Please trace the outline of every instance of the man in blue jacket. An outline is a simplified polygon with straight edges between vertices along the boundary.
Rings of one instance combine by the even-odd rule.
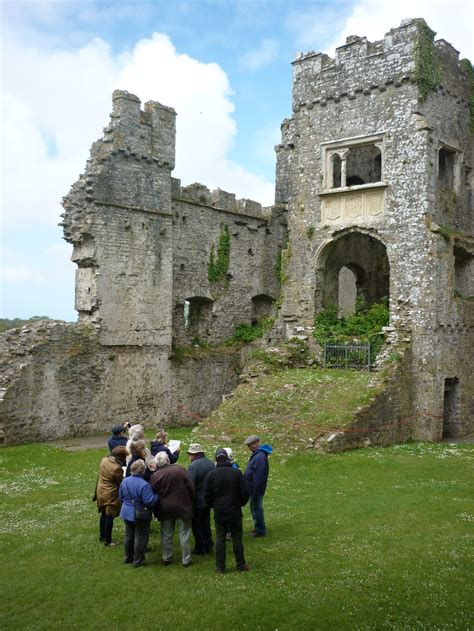
[[[250,488],[250,508],[254,524],[254,529],[251,534],[253,537],[264,537],[266,534],[266,527],[264,518],[263,499],[266,490],[269,472],[268,455],[272,453],[272,447],[267,444],[260,445],[260,438],[256,435],[251,435],[244,441],[252,453],[246,468],[244,476]]]
[[[109,451],[111,452],[115,447],[122,446],[126,446],[128,441],[128,440],[124,434],[125,430],[130,423],[124,424],[126,425],[121,424],[115,425],[112,429],[112,435],[109,437],[108,442]]]

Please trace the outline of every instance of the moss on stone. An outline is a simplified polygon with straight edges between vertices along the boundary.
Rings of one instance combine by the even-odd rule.
[[[435,32],[430,29],[423,21],[418,23],[418,35],[414,50],[415,58],[415,76],[419,91],[419,101],[424,103],[430,93],[441,83],[442,77],[440,63],[434,44],[434,40]]]

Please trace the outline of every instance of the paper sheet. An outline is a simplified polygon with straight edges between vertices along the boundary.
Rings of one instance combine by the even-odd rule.
[[[170,440],[167,446],[168,446],[169,450],[173,453],[180,449],[181,445],[181,441],[179,440]]]

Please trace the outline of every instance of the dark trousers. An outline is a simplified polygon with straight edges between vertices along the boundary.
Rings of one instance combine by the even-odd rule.
[[[104,541],[106,545],[111,543],[112,539],[112,533],[113,527],[114,517],[106,514],[105,509],[101,509],[101,513],[99,522],[100,536],[100,541]]]
[[[216,569],[221,571],[225,569],[226,561],[226,533],[230,531],[232,538],[233,550],[237,567],[242,568],[246,564],[244,555],[244,551],[242,539],[243,532],[242,521],[242,515],[238,515],[233,517],[220,518],[215,516],[216,542]]]
[[[145,553],[149,537],[150,525],[151,521],[137,520],[135,522],[124,520],[125,524],[124,553],[124,558],[125,562],[132,562],[137,565],[143,563],[145,559]]]
[[[255,532],[259,535],[264,536],[266,533],[266,527],[264,518],[263,501],[263,496],[250,496],[250,508],[254,524]]]
[[[213,548],[213,543],[210,522],[210,507],[204,507],[202,508],[195,508],[194,511],[192,521],[192,530],[195,542],[195,552],[199,554],[203,554],[211,552]]]

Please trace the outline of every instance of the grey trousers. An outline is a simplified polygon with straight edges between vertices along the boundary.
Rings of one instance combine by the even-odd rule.
[[[184,565],[188,564],[191,560],[190,535],[191,535],[191,520],[185,520],[179,518],[175,519],[161,520],[161,536],[163,560],[167,561],[171,561],[173,557],[173,538],[176,526],[178,530],[179,538],[182,554],[182,562]]]

